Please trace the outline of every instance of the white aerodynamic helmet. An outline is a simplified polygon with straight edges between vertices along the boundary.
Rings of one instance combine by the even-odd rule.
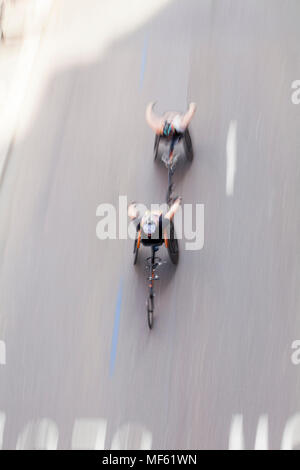
[[[155,218],[151,213],[147,213],[143,218],[142,225],[143,232],[148,236],[150,235],[150,236],[155,233],[157,225],[157,222]]]

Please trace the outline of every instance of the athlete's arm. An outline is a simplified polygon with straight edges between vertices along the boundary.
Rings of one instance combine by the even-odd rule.
[[[165,215],[164,217],[170,221],[172,219],[179,208],[181,204],[181,198],[177,198],[175,202],[172,205],[169,210]]]
[[[140,228],[140,223],[142,219],[142,215],[139,210],[138,211],[137,204],[134,202],[132,202],[128,207],[128,215],[131,220],[136,228],[137,232]]]
[[[190,103],[188,111],[183,115],[181,122],[181,127],[185,130],[188,126],[189,125],[191,120],[195,113],[196,109],[196,105],[193,101],[192,103]]]
[[[153,111],[154,102],[150,102],[152,103],[149,103],[146,109],[146,120],[148,124],[151,128],[156,134],[161,134],[163,128],[164,122],[163,118],[158,117]]]

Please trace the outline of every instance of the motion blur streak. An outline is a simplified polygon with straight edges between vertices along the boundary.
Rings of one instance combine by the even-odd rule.
[[[146,64],[147,53],[149,37],[147,36],[145,36],[143,49],[142,54],[142,58],[140,76],[140,89],[142,89],[144,77]]]
[[[0,143],[0,181],[1,179],[5,164],[7,155],[12,141],[17,124],[18,117],[22,106],[27,88],[30,75],[39,43],[39,37],[33,37],[25,40],[20,54],[20,58],[13,82],[10,89],[7,99],[1,114]]]
[[[115,365],[117,350],[117,346],[119,329],[120,319],[122,300],[123,286],[123,282],[121,279],[118,292],[116,309],[115,314],[115,319],[113,331],[111,350],[110,361],[110,374],[112,377],[114,370]]]
[[[51,61],[48,54],[40,59],[41,67],[37,66],[38,77],[32,77],[35,85],[32,89],[30,95],[27,99],[27,108],[22,117],[19,133],[22,137],[27,133],[29,127],[35,119],[50,77],[56,72],[67,66],[88,64],[103,57],[115,42],[143,25],[168,4],[172,0],[153,0],[145,2],[138,0],[103,0],[99,1],[93,0],[88,0],[83,4],[82,0],[51,0],[53,5],[47,30],[45,34],[48,52],[51,56]],[[37,42],[38,36],[32,36],[27,41]],[[8,103],[7,108],[12,109],[12,104]],[[122,74],[122,70],[118,70],[118,74]],[[35,0],[42,3],[44,0]],[[26,55],[20,55],[26,59]]]
[[[290,418],[300,413],[300,365],[291,360],[293,342],[300,338],[300,229],[299,206],[300,168],[300,105],[292,103],[293,83],[300,78],[299,43],[300,0],[146,0],[53,0],[30,67],[30,56],[25,61],[24,72],[29,71],[24,97],[18,111],[0,188],[0,339],[6,341],[6,364],[0,366],[0,397],[2,448],[63,448],[102,446],[105,432],[105,448],[144,447],[158,449],[253,448],[267,445],[271,449],[299,447],[299,422]],[[165,202],[167,179],[165,168],[153,162],[154,136],[145,121],[145,108],[149,101],[157,101],[155,111],[186,110],[190,101],[197,103],[197,111],[189,127],[194,149],[194,162],[183,164],[174,175],[174,193],[183,197],[183,204],[205,205],[205,243],[202,250],[187,251],[180,239],[180,261],[176,268],[168,262],[161,266],[157,283],[153,331],[148,331],[146,309],[147,284],[143,261],[150,251],[141,248],[137,265],[133,266],[133,240],[99,240],[96,235],[96,208],[105,203],[118,207],[119,194],[148,206]],[[19,59],[0,67],[3,91],[7,89],[6,112],[10,113],[10,83],[15,81],[22,88],[23,73],[18,79],[17,64],[25,58],[18,55],[32,35],[0,43],[0,59],[14,52]],[[112,348],[119,278],[123,279],[122,306],[116,348]],[[231,164],[227,166],[227,142],[230,123],[234,123],[229,151]],[[116,353],[112,379],[110,364],[112,351]],[[169,260],[163,246],[159,253],[164,261]],[[0,132],[5,129],[0,108]],[[149,38],[145,52],[145,37]]]

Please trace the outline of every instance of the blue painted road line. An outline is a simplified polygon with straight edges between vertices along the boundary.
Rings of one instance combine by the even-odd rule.
[[[142,57],[140,75],[140,90],[142,89],[143,85],[145,70],[147,57],[148,47],[149,38],[147,34],[144,39],[144,44],[142,53]]]
[[[112,376],[113,375],[116,357],[118,338],[119,327],[120,321],[121,306],[122,302],[123,284],[123,280],[121,280],[119,286],[117,298],[117,302],[116,307],[113,333],[111,346],[110,363],[110,376]]]

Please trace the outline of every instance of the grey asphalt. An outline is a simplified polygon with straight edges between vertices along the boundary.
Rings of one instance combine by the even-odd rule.
[[[3,448],[15,448],[18,437],[28,422],[48,418],[56,423],[59,433],[58,448],[70,448],[74,421],[80,418],[108,420],[105,445],[109,449],[116,431],[130,422],[133,436],[138,425],[151,432],[153,449],[227,449],[231,422],[234,414],[243,414],[246,448],[253,448],[259,415],[269,415],[269,448],[280,448],[286,421],[300,410],[300,368],[291,363],[291,343],[300,337],[299,253],[300,107],[291,104],[291,83],[299,77],[300,7],[299,0],[184,0],[174,0],[139,28],[117,39],[95,63],[68,67],[51,77],[34,121],[25,138],[12,147],[0,192],[0,337],[6,341],[7,364],[0,367],[0,410],[6,414]],[[157,290],[157,307],[153,331],[149,332],[146,320],[145,303],[147,288],[141,252],[138,267],[132,266],[132,240],[99,240],[96,236],[96,208],[102,201],[117,205],[119,194],[147,204],[163,202],[166,189],[166,171],[152,160],[153,135],[144,120],[146,102],[157,99],[159,110],[184,109],[191,100],[199,106],[190,128],[196,157],[176,178],[176,191],[186,203],[205,204],[205,243],[202,251],[185,251],[183,241],[178,269],[164,264]],[[226,196],[226,139],[231,120],[237,121],[237,169],[233,197]],[[115,364],[110,370],[112,342],[120,282],[123,286]],[[25,447],[34,447],[33,437],[28,437]],[[146,59],[141,80],[143,53]]]

